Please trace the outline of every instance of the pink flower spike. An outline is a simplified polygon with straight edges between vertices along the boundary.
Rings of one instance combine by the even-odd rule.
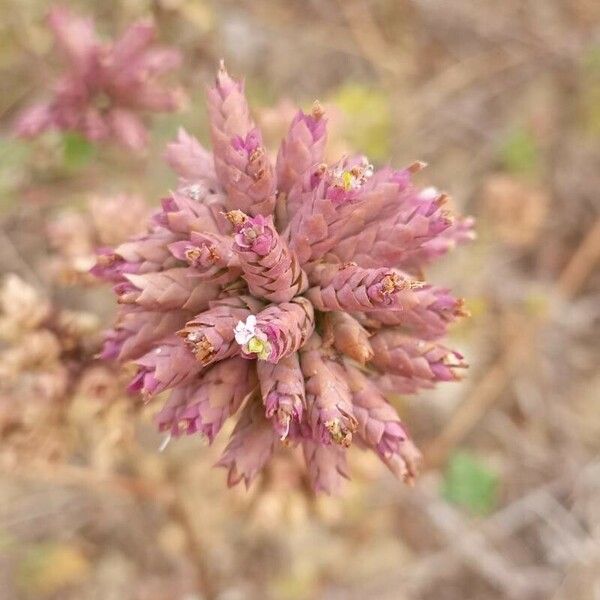
[[[401,308],[398,292],[420,285],[415,282],[390,269],[383,268],[377,269],[366,269],[351,263],[343,264],[334,264],[322,263],[311,270],[310,281],[313,286],[307,291],[306,295],[319,310],[370,311],[393,307]]]
[[[163,341],[163,343],[135,361],[139,368],[138,374],[130,385],[130,391],[135,392],[139,391],[146,395],[152,395],[157,394],[169,388],[189,383],[199,372],[201,367],[195,360],[193,355],[182,340],[176,337],[172,337]]]
[[[306,403],[304,389],[304,381],[297,352],[282,358],[276,365],[262,360],[257,362],[257,370],[266,416],[272,421],[274,429],[282,440],[287,438],[289,434],[298,435]]]
[[[307,286],[306,274],[300,267],[296,257],[276,230],[271,216],[266,218],[261,215],[249,217],[243,212],[237,210],[227,213],[227,217],[233,226],[236,233],[234,237],[234,250],[238,255],[244,277],[252,294],[273,302],[287,302],[305,290]]]
[[[302,185],[302,179],[306,177],[315,166],[323,161],[324,149],[326,141],[326,120],[323,116],[323,110],[319,103],[315,101],[311,114],[299,111],[292,122],[289,130],[281,145],[277,159],[277,166],[278,190],[288,195],[295,185]]]
[[[145,20],[139,21],[128,28],[119,40],[113,43],[102,43],[96,36],[93,20],[76,16],[66,7],[53,7],[49,14],[48,23],[67,62],[65,71],[55,84],[53,96],[47,101],[23,111],[15,123],[15,131],[18,136],[32,137],[50,128],[78,132],[93,142],[111,139],[132,150],[139,151],[146,147],[148,135],[145,122],[148,113],[178,110],[184,99],[181,89],[161,87],[159,80],[161,75],[179,65],[178,50],[152,47],[155,31],[152,22]]]

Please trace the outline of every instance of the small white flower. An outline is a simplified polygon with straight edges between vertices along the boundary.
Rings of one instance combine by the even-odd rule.
[[[234,329],[235,339],[238,344],[242,346],[246,345],[252,338],[256,336],[256,326],[257,320],[255,315],[249,315],[245,322],[241,321],[238,322]]]

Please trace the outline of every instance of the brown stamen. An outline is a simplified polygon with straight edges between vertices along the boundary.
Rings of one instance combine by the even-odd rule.
[[[186,260],[192,264],[198,261],[198,260],[201,256],[201,249],[197,247],[191,247],[186,250],[184,254],[186,258]]]
[[[318,100],[315,100],[312,105],[311,114],[314,119],[318,121],[319,120],[324,116],[325,112],[322,106]]]
[[[381,290],[383,295],[388,295],[396,292],[403,288],[403,283],[399,275],[395,273],[390,273],[383,277],[381,284]]]
[[[108,267],[112,265],[120,259],[114,252],[110,254],[101,254],[97,256],[97,264],[102,267]]]
[[[210,261],[215,263],[221,259],[220,255],[217,252],[215,246],[209,246],[208,249],[208,257]]]
[[[470,312],[465,306],[465,301],[463,298],[459,298],[457,302],[457,305],[454,312],[454,315],[458,317],[471,317],[471,313]]]
[[[416,161],[407,167],[407,171],[411,173],[412,174],[414,174],[422,170],[427,167],[427,163],[422,161]]]
[[[204,364],[208,363],[214,355],[215,350],[209,340],[203,335],[199,342],[193,343],[193,352],[198,361]]]
[[[249,218],[245,213],[237,209],[224,213],[229,222],[236,228],[241,227]]]

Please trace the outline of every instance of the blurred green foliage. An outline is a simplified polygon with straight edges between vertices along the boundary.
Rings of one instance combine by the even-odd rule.
[[[392,127],[391,110],[388,97],[380,90],[355,83],[347,83],[334,94],[331,102],[341,109],[346,118],[344,134],[351,146],[359,152],[364,153],[371,159],[375,161],[384,160],[390,152]]]
[[[484,463],[473,454],[464,450],[454,453],[451,457],[444,475],[442,494],[446,500],[466,509],[473,514],[482,515],[490,513],[496,505],[498,484],[498,477]]]
[[[65,167],[69,169],[76,170],[88,164],[95,154],[95,146],[84,138],[81,134],[74,132],[66,132],[63,136],[63,154]]]
[[[510,173],[521,175],[533,175],[538,171],[540,160],[538,146],[532,133],[526,127],[519,127],[511,132],[504,141],[500,148],[500,159],[503,166]]]

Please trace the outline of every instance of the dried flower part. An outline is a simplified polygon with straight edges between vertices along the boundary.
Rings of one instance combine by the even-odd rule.
[[[218,178],[226,193],[226,206],[228,210],[238,209],[253,215],[261,214],[268,215],[273,211],[275,200],[276,178],[265,149],[262,144],[262,138],[259,130],[254,125],[251,119],[242,84],[231,79],[222,63],[215,84],[207,93],[216,171]]]
[[[50,128],[79,132],[92,141],[102,141],[112,138],[131,150],[142,150],[147,144],[147,129],[140,115],[152,112],[173,111],[180,107],[185,99],[182,89],[161,87],[159,80],[163,74],[178,67],[180,63],[180,54],[174,49],[152,46],[155,30],[151,20],[140,20],[131,25],[117,41],[106,45],[96,38],[93,20],[75,16],[66,7],[53,7],[49,14],[48,23],[67,62],[67,69],[54,86],[52,99],[34,105],[22,111],[15,124],[16,134],[25,137],[32,137]]]
[[[380,371],[402,376],[415,382],[422,381],[428,382],[449,381],[455,381],[461,379],[454,369],[462,369],[467,366],[461,354],[434,342],[422,340],[408,335],[399,330],[391,329],[385,329],[375,334],[371,339],[371,344],[374,354],[370,363]]]
[[[4,353],[3,360],[9,362],[12,369],[20,371],[31,369],[41,368],[49,366],[56,362],[60,356],[62,351],[62,345],[57,336],[52,332],[47,329],[39,329],[34,331],[29,331],[27,335],[20,340],[20,344],[10,348]]]
[[[324,112],[320,104],[316,100],[310,114],[299,111],[294,118],[285,137],[282,141],[277,158],[276,167],[278,186],[278,190],[287,195],[295,186],[302,185],[302,181],[315,166],[323,162],[324,150],[327,136],[326,119],[323,118]]]
[[[235,229],[234,244],[234,249],[238,255],[243,272],[243,277],[247,281],[250,292],[256,296],[274,302],[287,302],[304,291],[307,286],[307,280],[304,272],[300,267],[295,255],[289,249],[274,227],[272,217],[265,218],[261,215],[254,217],[248,217],[240,211],[231,211],[227,215]]]
[[[259,401],[254,400],[247,403],[234,429],[227,446],[216,466],[225,467],[228,471],[227,480],[229,487],[236,485],[243,480],[247,488],[272,456],[278,437],[271,424],[265,416],[263,407]]]
[[[294,353],[282,358],[276,365],[262,360],[257,362],[257,372],[266,415],[270,419],[277,434],[283,439],[287,438],[290,433],[297,435],[305,408],[304,378],[300,366],[298,354]]]
[[[256,377],[251,364],[242,359],[233,357],[223,361],[211,367],[200,379],[184,387],[179,387],[172,392],[166,404],[157,416],[159,430],[168,432],[172,435],[202,433],[212,443],[227,418],[236,413],[245,400],[256,388]]]
[[[209,310],[205,311],[186,323],[185,327],[177,333],[182,337],[198,361],[205,366],[233,356],[240,353],[240,346],[236,343],[234,330],[236,325],[240,320],[244,320],[254,311],[260,310],[262,304],[251,296],[236,296],[211,302]]]
[[[349,479],[348,467],[346,457],[346,449],[337,445],[324,445],[309,439],[302,439],[302,445],[303,453],[307,467],[309,479],[312,487],[316,492],[323,492],[327,494],[334,494],[338,493],[344,479]]]
[[[134,304],[148,310],[169,310],[180,309],[195,312],[205,310],[211,300],[215,300],[219,295],[219,288],[217,284],[206,284],[198,285],[193,276],[193,271],[187,268],[172,268],[164,271],[147,273],[140,275],[129,274],[125,275],[126,283],[117,285],[115,289],[121,304]]]
[[[99,242],[103,245],[111,245],[118,244],[140,232],[149,211],[146,202],[139,196],[123,194],[111,197],[95,197],[90,200],[89,208],[94,226]]]
[[[341,264],[329,263],[322,263],[315,266],[310,275],[311,286],[305,295],[317,309],[325,311],[333,310],[352,311],[369,311],[401,307],[397,292],[414,287],[414,283],[396,271],[384,268],[374,269],[368,269],[362,268],[352,263]]]
[[[307,410],[307,424],[310,431],[310,435],[315,441],[326,444],[333,442],[347,448],[352,442],[352,436],[356,428],[356,421],[353,412],[350,393],[345,383],[327,364],[321,350],[321,338],[315,333],[301,351],[300,356],[301,367],[305,378],[305,387]]]
[[[395,475],[409,483],[416,477],[421,456],[410,439],[409,435],[394,409],[385,399],[374,383],[352,365],[346,364],[343,370],[352,394],[358,434],[364,442],[375,450],[380,457]]]
[[[243,356],[251,357],[255,356],[261,360],[276,363],[284,357],[295,352],[303,346],[314,330],[314,312],[311,304],[304,297],[299,297],[289,302],[269,306],[256,315],[256,318],[247,329],[246,337],[239,338],[238,344],[243,339],[248,340],[241,343]]]
[[[43,297],[41,293],[14,274],[9,274],[4,279],[0,288],[0,338],[8,340],[19,338],[28,332],[37,328],[48,318],[51,312],[51,306],[48,300]]]
[[[120,382],[115,376],[114,371],[102,365],[95,365],[84,371],[78,383],[76,394],[78,396],[100,402],[105,404],[119,397],[120,391]]]
[[[374,354],[369,340],[370,334],[354,317],[347,313],[339,311],[331,311],[326,314],[324,318],[323,331],[323,345],[325,348],[333,346],[339,352],[346,355],[360,363],[364,364],[370,360]]]
[[[138,372],[129,385],[128,391],[132,393],[140,392],[148,396],[157,394],[167,389],[189,383],[196,377],[202,368],[183,340],[174,336],[161,341],[162,343],[135,361],[139,368]]]

